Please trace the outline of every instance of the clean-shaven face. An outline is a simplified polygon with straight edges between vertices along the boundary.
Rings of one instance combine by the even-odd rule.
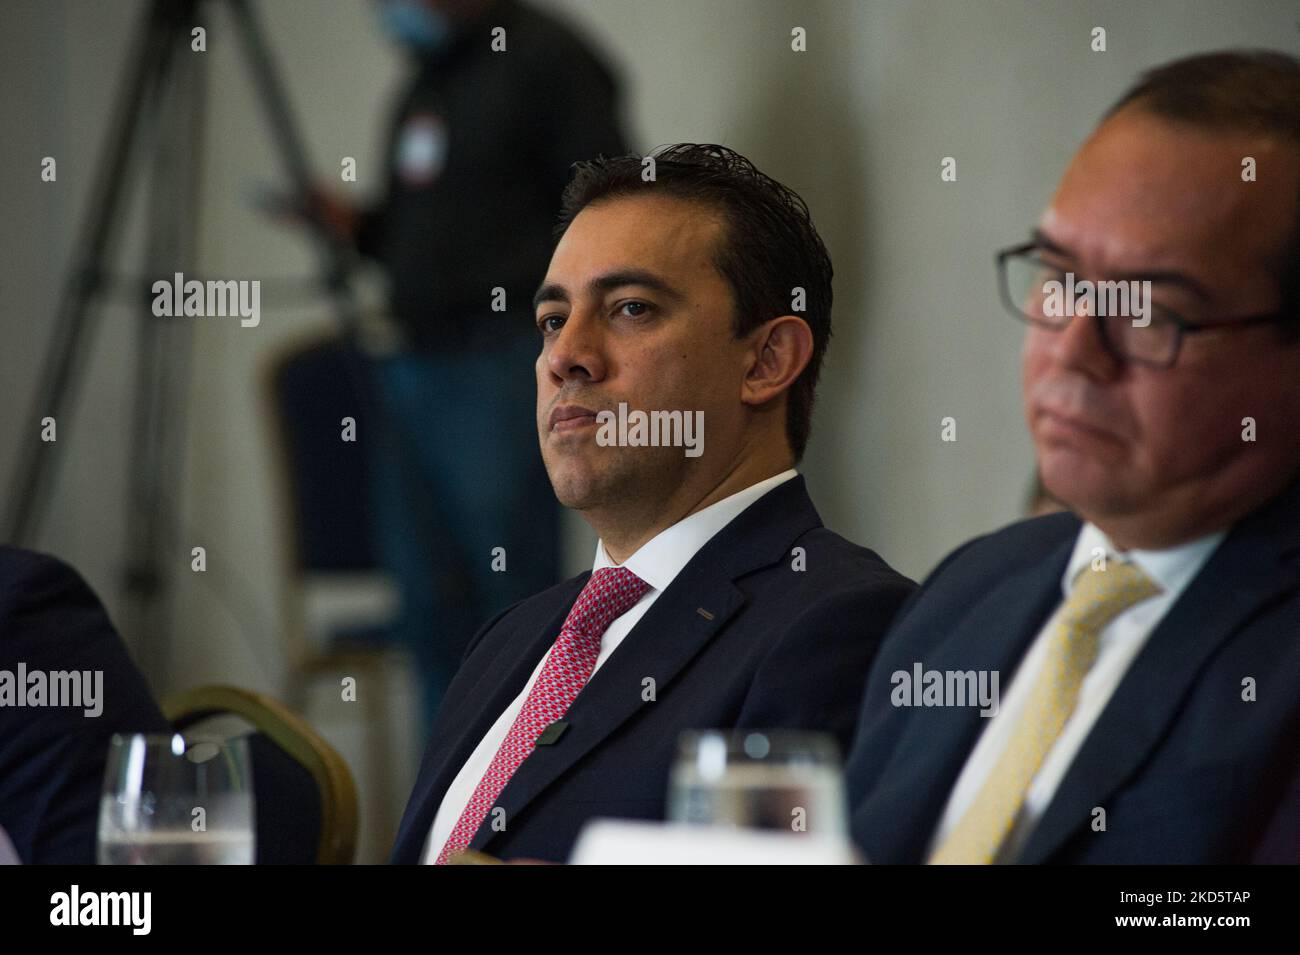
[[[558,499],[571,509],[618,508],[633,502],[648,508],[672,494],[692,468],[710,468],[737,455],[745,420],[740,394],[749,354],[747,343],[732,338],[734,301],[729,285],[714,266],[715,250],[724,233],[720,219],[698,204],[655,195],[606,199],[587,206],[576,216],[558,244],[534,308],[543,346],[537,361],[537,421],[542,455]],[[701,412],[707,436],[702,457],[687,457],[681,447],[633,447],[598,445],[596,412],[616,412],[621,402],[630,410]]]

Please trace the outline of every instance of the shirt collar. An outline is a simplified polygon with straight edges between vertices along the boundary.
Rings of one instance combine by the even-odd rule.
[[[737,516],[770,490],[797,476],[797,470],[787,469],[691,514],[662,531],[626,559],[622,564],[657,591],[665,589],[702,547]],[[604,549],[603,541],[597,541],[593,570],[617,566]]]
[[[1133,549],[1122,553],[1101,529],[1087,521],[1081,529],[1062,579],[1062,593],[1068,597],[1078,574],[1091,564],[1096,548],[1103,548],[1108,558],[1135,563],[1165,594],[1176,595],[1188,584],[1228,532],[1220,531],[1172,548],[1157,550]]]

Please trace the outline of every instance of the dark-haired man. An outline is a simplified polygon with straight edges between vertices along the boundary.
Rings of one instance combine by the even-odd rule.
[[[847,747],[867,664],[887,623],[913,586],[876,556],[824,528],[794,467],[807,445],[817,375],[831,330],[831,265],[802,200],[737,154],[717,146],[681,145],[656,153],[652,180],[636,155],[582,165],[565,193],[560,238],[535,304],[542,349],[537,361],[537,426],[548,474],[559,501],[580,512],[600,536],[592,571],[515,605],[487,623],[473,640],[441,711],[393,852],[396,862],[443,862],[465,847],[507,857],[564,860],[584,822],[598,816],[661,818],[679,734],[697,728],[781,728],[829,733]],[[669,427],[652,443],[604,425],[631,412],[703,421],[703,445],[686,448]]]
[[[1300,718],[1300,294],[1300,62],[1280,53],[1218,53],[1178,61],[1150,72],[1116,105],[1075,156],[1030,243],[1000,254],[1007,309],[1030,324],[1023,351],[1024,408],[1046,489],[1073,511],[1023,522],[971,542],[949,556],[901,611],[872,668],[848,774],[855,838],[872,862],[1096,862],[1201,863],[1295,856],[1294,825],[1275,815],[1295,766]],[[1000,673],[1006,693],[988,719],[972,706],[910,706],[894,675],[917,671],[929,674]],[[1149,283],[1149,299],[1129,315],[1092,304],[1071,315],[1046,307],[1045,295],[1076,280]]]

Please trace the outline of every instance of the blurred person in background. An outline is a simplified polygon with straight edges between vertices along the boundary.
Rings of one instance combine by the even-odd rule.
[[[516,0],[376,0],[375,11],[384,29],[414,60],[414,76],[397,101],[387,142],[387,192],[375,206],[359,209],[320,189],[312,192],[310,213],[378,263],[389,280],[389,311],[400,336],[397,349],[368,363],[386,435],[369,444],[376,553],[400,590],[403,606],[392,636],[411,651],[422,683],[424,730],[428,728],[476,624],[518,599],[552,585],[559,574],[559,508],[542,466],[531,418],[531,367],[539,348],[531,313],[531,294],[549,259],[558,200],[575,160],[627,152],[619,126],[616,80],[595,52],[568,27]]]

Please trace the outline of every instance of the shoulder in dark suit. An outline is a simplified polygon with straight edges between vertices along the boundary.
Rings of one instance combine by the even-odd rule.
[[[1286,787],[1300,727],[1300,644],[1300,487],[1299,483],[1235,526],[1149,637],[1085,741],[1017,860],[1023,862],[1196,863],[1249,861]],[[1060,582],[1080,526],[1076,517],[1058,514],[1017,524],[969,543],[948,557],[901,610],[871,669],[848,777],[855,840],[871,861],[887,863],[921,863],[952,790],[986,723],[975,707],[896,707],[891,704],[891,674],[919,662],[928,670],[997,670],[1004,692],[1028,647],[1061,599]],[[1106,831],[1092,830],[1094,807],[1105,808]],[[1251,681],[1257,689],[1254,701],[1244,698]]]
[[[0,821],[24,863],[93,864],[98,810],[109,739],[114,732],[166,732],[170,730],[97,597],[73,569],[52,557],[0,546],[0,669],[16,675],[21,663],[27,671],[102,671],[102,713],[87,717],[84,707],[0,707]]]
[[[1250,861],[1255,864],[1300,864],[1300,744],[1293,749],[1296,754],[1292,762],[1293,769],[1289,783],[1258,843],[1255,847]],[[1300,743],[1300,735],[1295,738]]]
[[[889,621],[914,586],[873,553],[825,530],[799,476],[769,491],[722,530],[694,556],[585,687],[567,714],[570,727],[555,745],[537,748],[516,772],[498,801],[507,821],[504,832],[481,826],[470,847],[501,857],[565,861],[582,825],[591,817],[664,818],[670,768],[683,730],[709,728],[788,728],[832,733],[845,753],[852,732],[867,666]],[[417,863],[445,790],[488,729],[518,694],[551,644],[589,574],[584,574],[505,610],[476,634],[441,709],[391,856],[395,863]],[[793,569],[795,547],[803,548],[806,570]],[[646,700],[646,680],[653,680],[654,699]]]

